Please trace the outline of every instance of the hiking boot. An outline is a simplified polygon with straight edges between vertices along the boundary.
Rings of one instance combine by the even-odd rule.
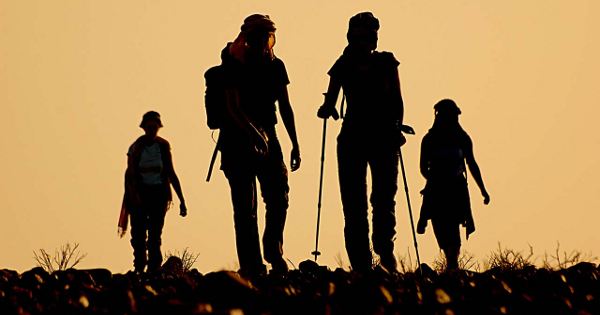
[[[283,274],[287,273],[289,270],[288,266],[285,260],[281,257],[271,262],[271,271],[272,273]]]
[[[398,273],[397,268],[397,261],[394,255],[383,255],[385,256],[380,256],[380,264],[387,272],[391,274],[394,273]]]
[[[263,278],[266,274],[266,267],[263,263],[257,267],[253,268],[241,268],[238,270],[238,274],[244,278],[248,280],[255,280],[261,278]]]

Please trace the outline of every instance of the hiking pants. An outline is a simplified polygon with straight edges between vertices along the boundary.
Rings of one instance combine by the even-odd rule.
[[[136,271],[143,271],[147,263],[148,267],[148,271],[154,271],[159,269],[162,263],[161,242],[161,236],[164,223],[168,199],[168,191],[165,189],[171,189],[162,185],[141,185],[140,190],[141,206],[134,208],[131,212],[131,243],[134,253],[134,267]]]
[[[372,224],[373,228],[372,241],[374,251],[381,257],[393,257],[396,219],[395,218],[395,195],[397,191],[398,161],[399,163],[398,146],[391,142],[361,141],[347,137],[342,134],[338,137],[337,153],[339,182],[345,222],[344,232],[346,249],[353,269],[359,271],[364,271],[371,268],[373,262],[369,239],[369,230],[366,175],[368,166],[371,172],[372,186],[370,197],[370,202],[372,206]]]
[[[283,254],[283,235],[288,206],[288,194],[289,190],[287,173],[287,169],[284,163],[280,145],[274,134],[269,137],[269,152],[266,157],[258,158],[243,158],[243,155],[236,157],[228,156],[227,152],[223,152],[222,157],[223,162],[222,167],[230,186],[234,215],[234,220],[237,252],[241,271],[251,273],[261,272],[265,271],[260,249],[257,215],[258,204],[256,178],[259,182],[262,196],[265,206],[265,227],[262,240],[265,260],[270,263],[281,259]]]

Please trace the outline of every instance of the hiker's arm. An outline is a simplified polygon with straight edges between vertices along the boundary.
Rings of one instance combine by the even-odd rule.
[[[134,157],[136,146],[135,142],[129,149],[128,153],[127,154],[127,168],[125,173],[126,179],[127,180],[132,180],[136,177],[134,173],[136,168],[136,158]]]
[[[398,144],[401,146],[406,143],[406,139],[402,132],[404,109],[403,101],[401,93],[400,82],[399,75],[397,67],[394,67],[389,80],[390,82],[389,100],[392,107],[392,112],[395,117],[396,130],[398,138]]]
[[[422,175],[425,179],[429,179],[429,155],[427,142],[427,138],[423,138],[421,145],[420,162],[420,171]]]
[[[490,202],[490,198],[484,185],[480,170],[478,165],[474,157],[473,149],[473,145],[471,139],[467,137],[467,141],[465,149],[465,158],[470,172],[473,178],[477,184],[479,188],[484,199],[484,204],[488,204]]]
[[[422,175],[425,179],[429,179],[429,154],[427,150],[427,139],[428,138],[424,137],[421,143],[420,160],[420,171]],[[427,226],[428,216],[425,208],[422,207],[420,211],[419,218],[417,224],[417,234],[424,234]],[[420,193],[423,194],[425,189]]]
[[[172,185],[179,199],[182,204],[185,204],[185,200],[183,195],[180,182],[177,175],[176,175],[175,171],[173,171],[170,180]]]
[[[280,114],[283,122],[292,144],[290,167],[292,172],[297,170],[300,166],[300,161],[301,163],[299,144],[297,138],[294,115],[290,102],[287,88],[284,84],[279,90],[278,97],[278,102]]]
[[[391,83],[390,97],[392,106],[394,106],[394,113],[399,124],[397,125],[401,126],[403,124],[404,108],[401,92],[399,73],[397,67],[395,67],[391,75],[390,81]]]
[[[169,179],[174,190],[177,195],[180,202],[180,215],[184,218],[187,214],[187,209],[180,182],[175,170],[173,163],[172,156],[169,149],[166,154],[167,154],[167,160],[170,165],[168,166],[169,170]]]
[[[131,148],[127,156],[127,168],[125,172],[125,185],[126,197],[130,198],[128,201],[139,205],[141,201],[138,192],[136,188],[136,176],[135,172],[136,168],[136,160],[133,155],[133,151]]]
[[[325,94],[325,98],[324,103],[318,110],[317,115],[320,118],[327,118],[332,117],[336,120],[340,117],[336,109],[336,105],[338,96],[341,88],[341,83],[333,77],[330,77],[330,79],[327,91]]]

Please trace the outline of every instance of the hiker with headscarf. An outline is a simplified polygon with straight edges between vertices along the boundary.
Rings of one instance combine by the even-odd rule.
[[[336,109],[336,102],[341,87],[347,101],[347,109],[337,141],[338,175],[345,222],[344,232],[346,248],[353,271],[368,272],[374,267],[369,237],[368,209],[366,175],[368,166],[370,168],[372,183],[370,198],[372,209],[372,243],[374,252],[379,256],[380,265],[390,272],[397,272],[397,263],[394,253],[394,242],[396,221],[395,214],[395,198],[397,187],[399,149],[406,142],[401,130],[404,111],[398,71],[399,63],[391,52],[376,52],[378,38],[379,22],[370,12],[361,12],[350,19],[347,35],[348,45],[328,73],[330,80],[324,103],[318,110],[318,117],[326,119],[330,117],[337,119],[339,115]]]
[[[420,165],[420,171],[423,177],[427,180],[425,188],[422,192],[423,198],[420,216],[417,226],[417,233],[424,234],[429,219],[432,223],[433,230],[439,246],[444,253],[447,263],[447,269],[451,270],[458,269],[458,260],[461,246],[460,229],[461,224],[466,228],[466,238],[476,230],[471,209],[469,192],[467,183],[465,162],[483,197],[483,202],[487,205],[491,199],[484,185],[480,170],[474,156],[472,140],[459,124],[460,109],[452,99],[443,99],[434,106],[435,116],[433,126],[423,138],[421,146]]]
[[[236,244],[241,274],[250,278],[266,274],[266,269],[261,252],[257,219],[257,184],[258,180],[266,212],[265,226],[262,239],[264,258],[271,265],[272,272],[285,273],[289,269],[283,257],[283,236],[288,206],[288,172],[275,128],[278,110],[292,145],[290,160],[291,171],[296,171],[300,166],[300,152],[296,133],[294,117],[287,90],[289,79],[283,61],[275,56],[273,49],[275,42],[275,25],[268,15],[254,14],[246,18],[236,39],[225,47],[221,53],[222,64],[205,71],[207,121],[210,129],[220,129],[217,147],[221,153],[221,167],[229,183],[233,207]]]
[[[119,220],[119,236],[124,236],[129,218],[131,219],[131,244],[133,248],[134,260],[134,270],[139,273],[146,271],[151,273],[157,271],[162,265],[161,238],[166,213],[172,201],[171,184],[180,201],[180,215],[184,218],[187,214],[187,209],[179,180],[174,168],[170,145],[168,141],[158,136],[159,129],[163,127],[159,113],[154,111],[150,111],[144,114],[140,126],[144,131],[144,135],[140,136],[129,148],[128,152],[127,169],[125,175],[125,191],[121,213]]]

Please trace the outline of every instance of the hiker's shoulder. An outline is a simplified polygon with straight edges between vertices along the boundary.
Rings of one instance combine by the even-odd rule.
[[[398,66],[400,63],[397,59],[392,52],[384,51],[377,51],[373,53],[378,62],[389,66]]]

